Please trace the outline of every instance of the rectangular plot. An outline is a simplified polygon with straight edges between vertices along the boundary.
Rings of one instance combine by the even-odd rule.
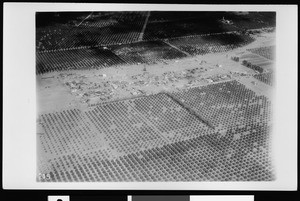
[[[105,150],[99,150],[91,152],[78,154],[70,154],[56,157],[50,160],[49,161],[47,169],[41,169],[42,173],[50,175],[50,180],[47,181],[56,182],[83,182],[87,181],[91,182],[96,181],[104,181],[105,177],[103,169],[108,167],[103,166],[103,161],[107,160],[104,153]]]
[[[143,63],[151,64],[165,60],[181,58],[186,56],[185,54],[160,41],[148,41],[146,42],[141,42],[124,45],[115,46],[111,46],[112,51],[117,55],[119,56],[128,63],[130,64]]]
[[[44,130],[43,135],[39,135],[38,139],[41,144],[42,151],[50,157],[56,157],[62,155],[73,153],[79,153],[95,149],[99,149],[105,145],[104,136],[94,131],[93,127],[80,110],[76,109],[66,110],[60,112],[44,114],[40,115],[40,122]]]
[[[174,97],[193,110],[216,128],[227,128],[233,126],[242,126],[247,123],[252,122],[263,122],[268,121],[270,114],[270,102],[263,96],[258,96],[252,91],[248,89],[242,84],[235,81],[228,81],[230,82],[219,83],[197,88],[192,88],[185,92],[179,92],[173,93]]]
[[[264,82],[264,83],[269,85],[272,86],[274,81],[273,73],[272,72],[268,72],[270,73],[266,73],[256,74],[252,77],[254,77],[262,82]]]
[[[251,43],[254,39],[246,35],[242,35],[233,33],[223,33],[225,34],[221,34],[202,36],[195,36],[178,38],[170,39],[167,41],[171,44],[177,47],[181,50],[187,52],[192,55],[202,55],[210,53],[221,52],[225,52],[244,45]]]
[[[158,94],[152,96],[141,98],[134,99],[134,107],[149,121],[161,132],[161,134],[171,141],[175,141],[192,137],[199,135],[204,135],[209,133],[210,129],[209,127],[198,119],[187,110],[173,100],[165,94]]]
[[[241,57],[241,58],[246,66],[251,68],[253,68],[250,66],[258,66],[256,67],[262,71],[260,72],[263,72],[269,70],[273,67],[273,61],[271,61],[268,59],[262,56],[260,56],[257,54],[251,53],[253,54],[246,54],[242,56]],[[246,63],[248,63],[248,66],[247,65]],[[247,50],[250,51],[250,49]]]
[[[53,71],[73,70],[77,70],[84,69],[82,70],[97,68],[103,68],[108,67],[114,65],[120,65],[125,63],[125,62],[108,50],[100,48],[90,48],[86,49],[82,49],[68,50],[51,52],[37,53],[36,62],[36,74],[40,74]]]
[[[141,149],[145,149],[150,148],[153,146],[158,146],[166,142],[158,132],[150,125],[141,116],[130,103],[130,101],[119,101],[117,102],[100,105],[89,111],[87,113],[88,118],[94,123],[97,128],[99,132],[103,133],[107,142],[108,142],[111,149],[115,149],[119,153],[128,153],[135,152]]]
[[[125,24],[120,24],[118,21],[116,24],[112,24],[100,28],[94,27],[80,27],[73,30],[74,33],[69,35],[60,46],[62,48],[70,48],[83,47],[104,46],[127,43],[137,42],[139,37],[142,26],[143,21],[140,21],[139,27],[134,27],[133,25]]]

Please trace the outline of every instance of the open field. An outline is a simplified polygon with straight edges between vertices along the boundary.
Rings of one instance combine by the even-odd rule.
[[[80,13],[49,13],[37,15],[36,72],[37,94],[37,175],[47,175],[36,179],[41,182],[81,182],[182,181],[272,181],[277,178],[272,163],[271,151],[272,133],[272,93],[274,89],[275,57],[275,14],[266,12],[90,12]]]

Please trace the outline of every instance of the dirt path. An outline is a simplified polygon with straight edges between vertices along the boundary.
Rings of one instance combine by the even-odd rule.
[[[78,25],[75,26],[78,27],[87,19],[94,13],[92,11],[88,16],[81,21]]]
[[[150,15],[150,11],[148,11],[147,14],[143,27],[138,39],[138,41],[142,41],[143,39],[144,33],[149,19]]]
[[[186,52],[171,44],[165,40],[162,42],[166,44],[169,46],[170,46],[175,49],[179,51],[188,56],[192,56],[190,54]]]

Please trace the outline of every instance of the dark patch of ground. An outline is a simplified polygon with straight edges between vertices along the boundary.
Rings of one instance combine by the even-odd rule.
[[[84,69],[101,68],[108,67],[113,65],[117,65],[126,64],[121,59],[110,51],[105,49],[99,48],[90,48],[88,49],[79,49],[63,51],[50,52],[37,54],[36,67],[36,74],[40,74],[53,71],[59,71],[73,69]]]
[[[173,59],[181,58],[186,56],[185,54],[170,46],[161,41],[149,41],[145,42],[142,42],[123,45],[116,46],[112,46],[111,48],[114,53],[122,58],[128,63],[132,64],[139,63],[153,64],[157,62],[157,61]]]

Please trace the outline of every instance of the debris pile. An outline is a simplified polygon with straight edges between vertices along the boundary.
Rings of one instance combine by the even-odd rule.
[[[218,74],[216,75],[210,76],[205,78],[205,79],[208,83],[212,83],[217,82],[229,80],[231,79],[231,76],[230,75]]]
[[[62,83],[69,88],[71,93],[80,99],[81,102],[92,104],[95,102],[105,102],[135,96],[149,95],[160,92],[164,90],[179,90],[202,85],[206,83],[218,82],[225,80],[229,80],[232,76],[221,74],[207,76],[205,73],[208,69],[201,67],[189,69],[181,71],[168,71],[161,74],[153,74],[149,72],[143,72],[139,74],[131,75],[132,76],[127,75],[117,80],[115,76],[109,76],[105,74],[94,75],[94,78],[84,76],[75,74],[60,74],[59,77]]]

